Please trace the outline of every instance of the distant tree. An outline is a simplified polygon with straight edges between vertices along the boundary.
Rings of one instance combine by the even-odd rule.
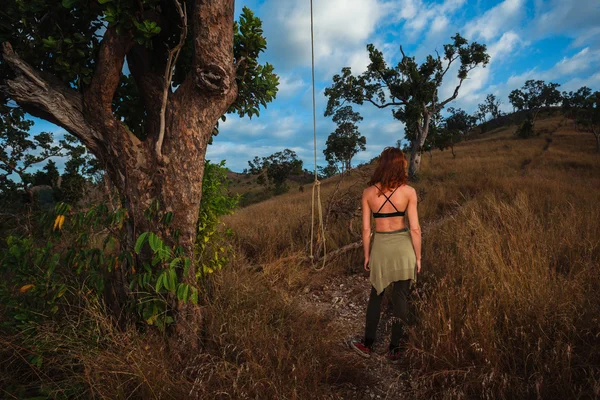
[[[575,121],[576,126],[578,130],[592,133],[596,141],[596,149],[600,154],[600,91],[592,92],[590,88],[586,87],[582,87],[575,92],[563,93],[563,108],[567,116]]]
[[[542,80],[528,80],[521,89],[514,89],[509,95],[509,100],[515,109],[519,111],[528,110],[533,124],[534,123],[539,112],[543,107],[549,107],[560,103],[562,98],[561,93],[556,89],[561,85],[556,83],[546,83]]]
[[[524,93],[520,90],[516,89],[512,91],[511,92],[508,97],[510,102],[513,107],[513,112],[521,111],[526,109],[526,104],[525,97]]]
[[[480,65],[485,66],[489,61],[489,56],[486,52],[486,46],[474,42],[470,43],[457,33],[452,39],[452,43],[444,45],[443,55],[429,55],[421,65],[417,64],[414,57],[407,57],[401,46],[402,61],[392,68],[385,61],[382,53],[371,44],[367,46],[370,62],[365,72],[359,75],[353,75],[349,67],[342,68],[341,75],[333,76],[333,84],[325,90],[325,95],[329,98],[325,115],[330,116],[347,103],[359,104],[370,103],[381,109],[391,107],[394,118],[404,122],[407,127],[406,133],[411,134],[405,138],[411,141],[411,152],[409,172],[412,177],[416,175],[420,165],[421,155],[429,133],[431,119],[450,102],[457,97],[461,86],[471,70]],[[438,91],[446,74],[455,63],[459,63],[457,76],[458,82],[451,95],[444,99],[439,99]]]
[[[436,146],[440,151],[450,147],[453,157],[457,157],[454,151],[454,145],[463,140],[464,136],[470,132],[477,123],[477,118],[468,114],[464,110],[451,107],[448,107],[449,116],[444,119],[435,143]]]
[[[26,119],[25,114],[22,109],[0,104],[0,193],[7,195],[20,189],[26,192],[32,199],[33,193],[28,189],[38,181],[46,180],[41,171],[35,172],[36,168],[40,168],[41,164],[52,157],[64,155],[63,147],[55,142],[52,133],[44,132],[32,137],[29,134],[30,127],[34,124],[31,120]]]
[[[333,164],[340,164],[342,173],[351,170],[351,159],[360,151],[366,150],[366,140],[365,136],[361,136],[356,123],[363,119],[360,114],[352,110],[352,106],[347,106],[336,109],[333,120],[337,125],[336,130],[328,136],[325,149],[323,152],[328,163]]]
[[[487,120],[488,109],[486,103],[481,103],[483,104],[479,104],[476,113],[477,118],[482,124],[486,122]]]
[[[41,185],[47,185],[56,188],[58,185],[61,178],[60,173],[56,166],[56,164],[53,160],[49,159],[43,169],[36,171],[33,176],[33,180],[32,185],[36,186]]]
[[[252,161],[248,161],[250,169],[250,173],[254,175],[258,175],[257,179],[258,183],[268,187],[272,187],[275,194],[280,194],[289,191],[286,181],[290,175],[302,173],[303,162],[297,158],[296,152],[286,149],[281,152],[275,153],[267,157],[255,157]]]
[[[495,95],[489,93],[486,97],[485,103],[486,111],[491,114],[492,119],[496,119],[502,115],[502,113],[499,108],[501,104],[500,100],[497,99]]]
[[[577,110],[585,107],[588,102],[588,100],[592,93],[592,89],[588,87],[584,86],[575,91],[576,92],[571,91],[567,93],[566,91],[562,93],[562,109],[566,112],[567,116],[571,117],[577,114]]]
[[[320,166],[317,167],[319,177],[324,178],[324,179],[329,178],[335,175],[339,172],[338,168],[335,164],[331,163],[328,163],[328,165],[324,167]]]
[[[444,119],[444,124],[446,129],[454,130],[455,131],[462,135],[466,135],[475,127],[477,122],[477,118],[469,114],[465,111],[459,108],[456,109],[452,107],[449,107],[448,110],[449,115]]]
[[[513,90],[509,95],[509,100],[515,109],[519,111],[528,110],[527,119],[517,130],[517,136],[524,138],[533,135],[537,116],[543,107],[549,107],[560,103],[562,98],[561,94],[557,89],[560,85],[556,83],[546,83],[542,80],[527,80],[522,88]]]
[[[74,204],[86,196],[88,192],[90,182],[99,181],[96,175],[100,170],[99,165],[93,156],[88,152],[84,146],[80,145],[77,139],[71,135],[67,134],[61,143],[67,152],[68,158],[65,164],[65,169],[61,179],[61,184],[60,191],[63,201]]]

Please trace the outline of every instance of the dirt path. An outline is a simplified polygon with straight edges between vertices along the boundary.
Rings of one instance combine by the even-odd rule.
[[[394,365],[386,357],[391,331],[390,319],[392,310],[391,303],[385,297],[382,303],[382,313],[377,333],[377,337],[374,347],[374,353],[370,359],[363,359],[349,348],[348,343],[352,338],[362,338],[364,334],[367,304],[371,285],[367,277],[361,274],[328,277],[325,283],[316,287],[306,287],[303,292],[303,302],[307,308],[332,317],[348,335],[343,343],[339,343],[340,351],[346,351],[363,363],[366,381],[374,383],[370,385],[346,385],[342,391],[344,399],[376,399],[397,398],[397,393],[409,391],[406,367],[402,363]]]

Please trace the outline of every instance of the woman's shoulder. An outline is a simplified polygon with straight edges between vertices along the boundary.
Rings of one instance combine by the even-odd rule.
[[[377,191],[377,189],[375,185],[368,185],[363,191],[363,195],[367,195],[373,193]]]
[[[415,188],[407,184],[405,184],[401,186],[403,190],[407,191],[408,192],[416,192]]]

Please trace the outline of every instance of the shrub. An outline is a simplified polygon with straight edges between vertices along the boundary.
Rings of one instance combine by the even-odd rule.
[[[521,138],[525,139],[530,137],[534,135],[534,124],[530,118],[528,118],[521,124],[517,130],[516,135]]]

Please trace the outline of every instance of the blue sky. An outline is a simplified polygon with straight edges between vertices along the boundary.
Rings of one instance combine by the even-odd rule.
[[[336,127],[330,119],[322,116],[326,102],[323,92],[343,66],[351,66],[354,73],[361,73],[368,64],[366,45],[373,42],[383,52],[389,63],[399,62],[400,44],[408,55],[415,55],[418,61],[442,47],[457,32],[469,40],[487,44],[492,59],[487,67],[474,70],[462,87],[457,100],[449,105],[471,111],[491,92],[499,97],[506,112],[511,110],[507,97],[510,91],[521,86],[528,79],[541,79],[562,84],[560,90],[574,90],[584,85],[600,91],[600,0],[446,0],[442,1],[402,0],[314,0],[317,105],[318,163],[324,165],[323,151],[327,137]],[[287,148],[294,150],[305,162],[305,168],[313,169],[313,153],[310,53],[310,27],[309,0],[237,0],[236,4],[237,14],[246,5],[262,19],[268,48],[260,60],[273,63],[281,81],[278,98],[262,111],[259,118],[241,118],[231,115],[220,127],[220,133],[208,149],[207,158],[213,161],[227,160],[227,167],[240,172],[254,156],[265,156]],[[358,129],[367,137],[367,150],[356,155],[354,164],[370,160],[384,148],[403,138],[403,125],[392,118],[391,111],[365,106],[359,109],[364,118]],[[50,131],[60,133],[60,128],[37,119],[33,132]],[[440,93],[441,97],[452,92],[457,78],[453,75],[448,75]]]

